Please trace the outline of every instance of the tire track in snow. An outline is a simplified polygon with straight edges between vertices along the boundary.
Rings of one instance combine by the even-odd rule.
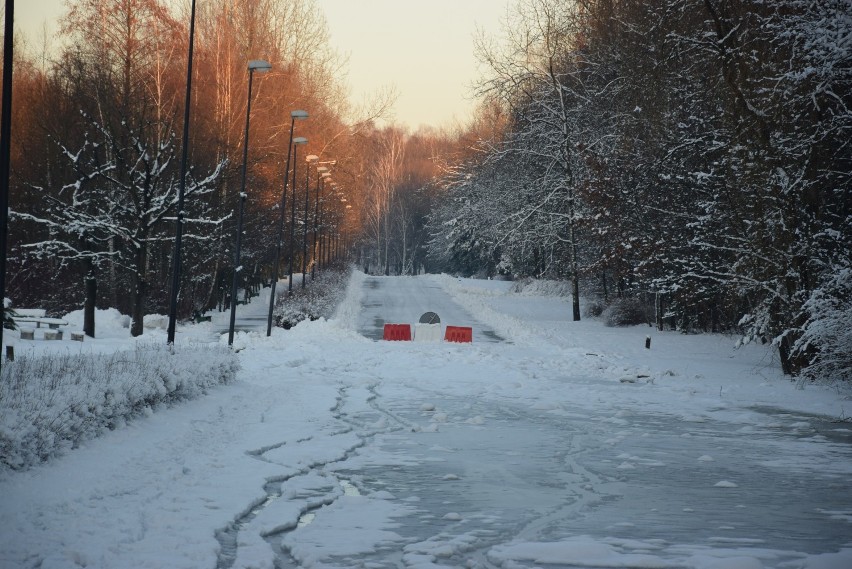
[[[238,558],[238,550],[239,534],[255,520],[260,513],[282,497],[284,484],[299,477],[304,476],[329,464],[346,459],[359,448],[366,444],[366,439],[356,433],[357,441],[344,447],[338,454],[326,458],[314,460],[295,468],[293,472],[268,478],[263,487],[264,496],[254,501],[242,512],[237,515],[231,523],[215,532],[215,536],[220,545],[217,557],[217,569],[232,569]],[[294,446],[316,442],[321,435],[314,435],[291,441],[284,441],[245,452],[254,459],[273,464],[281,464],[266,457],[268,453],[282,449],[289,445]],[[282,552],[271,540],[282,533],[294,529],[298,520],[283,523],[264,537],[278,556]],[[346,388],[339,389],[336,405],[331,408],[332,416],[341,422],[346,423],[340,419],[347,397]],[[323,505],[333,503],[337,495],[313,503],[307,500],[300,509],[300,517],[313,508],[318,508]],[[330,438],[340,437],[353,432],[353,426],[348,425],[324,435]]]
[[[314,473],[333,481],[330,485],[334,490],[323,494],[305,496],[298,508],[296,519],[287,520],[269,530],[259,532],[274,553],[276,568],[299,567],[298,562],[281,543],[282,536],[298,527],[301,521],[321,508],[332,504],[353,487],[348,480],[331,472],[323,471],[324,467],[334,463],[344,462],[360,449],[370,443],[378,434],[387,433],[417,426],[379,405],[379,382],[374,382],[361,389],[345,386],[339,387],[335,405],[329,409],[333,419],[344,426],[324,434],[312,435],[291,441],[287,440],[247,451],[245,455],[270,464],[283,464],[268,457],[269,453],[308,443],[317,444],[320,437],[332,439],[352,433],[357,439],[332,456],[314,460],[295,468],[292,472],[268,478],[263,487],[265,495],[254,501],[228,525],[216,531],[215,536],[220,546],[217,558],[217,569],[233,569],[239,558],[240,533],[244,531],[271,505],[284,497],[284,488],[287,483]],[[378,415],[378,420],[365,419],[364,412],[370,412]],[[381,419],[390,419],[391,424],[383,424]],[[351,393],[357,389],[360,399]]]

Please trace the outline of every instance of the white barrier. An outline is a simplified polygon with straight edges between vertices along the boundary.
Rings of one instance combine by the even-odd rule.
[[[430,324],[426,323],[416,323],[414,331],[414,341],[419,342],[442,342],[441,323]]]

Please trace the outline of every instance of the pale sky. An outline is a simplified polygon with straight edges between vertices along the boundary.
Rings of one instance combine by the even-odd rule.
[[[505,14],[506,0],[317,0],[327,17],[332,43],[341,53],[349,55],[349,82],[354,102],[386,86],[395,85],[397,93],[396,119],[415,129],[423,123],[435,126],[447,125],[455,119],[466,123],[474,106],[469,87],[478,75],[473,49],[474,36],[478,26],[493,35],[499,31],[500,18]]]
[[[478,76],[477,63],[473,53],[473,41],[477,26],[490,34],[497,34],[508,0],[315,0],[326,15],[333,47],[349,58],[347,83],[350,87],[352,100],[356,104],[385,87],[395,86],[398,97],[394,110],[396,120],[414,129],[423,124],[446,126],[457,120],[463,123],[470,118],[474,104],[470,97],[470,85]],[[55,30],[56,20],[64,11],[64,0],[29,0],[16,2],[15,17],[17,29],[29,34],[40,33],[43,22]]]

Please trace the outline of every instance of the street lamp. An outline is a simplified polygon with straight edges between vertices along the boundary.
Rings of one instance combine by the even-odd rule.
[[[293,156],[294,162],[291,197],[291,219],[290,228],[289,251],[288,274],[288,294],[292,296],[293,265],[294,249],[295,212],[296,190],[296,179],[297,163],[296,154],[297,146],[307,144],[308,140],[303,137],[299,137],[293,140],[294,145]]]
[[[5,320],[5,304],[8,216],[8,209],[10,178],[12,105],[13,85],[13,59],[14,44],[13,40],[14,26],[14,0],[6,0],[5,5],[5,14],[3,52],[2,95],[2,111],[0,111],[0,304],[0,313]],[[0,347],[2,347],[3,330],[4,321],[0,325]]]
[[[308,211],[309,205],[309,192],[310,170],[310,166],[317,162],[319,158],[315,155],[308,155],[306,158],[306,172],[305,195],[305,199],[303,219],[303,233],[302,256],[302,281],[301,286],[303,290],[306,286],[307,256]]]
[[[230,315],[228,345],[232,346],[234,333],[238,276],[241,271],[240,260],[240,252],[244,210],[247,196],[245,190],[247,167],[247,159],[249,139],[249,128],[252,96],[253,72],[265,72],[271,70],[271,64],[263,60],[249,60],[248,65],[249,76],[246,119],[244,139],[243,158],[239,213],[234,258],[234,263],[230,303]]]
[[[169,309],[169,321],[167,331],[167,344],[173,344],[175,339],[177,305],[180,281],[182,232],[184,215],[184,201],[188,155],[189,131],[193,57],[196,1],[192,0],[189,36],[187,71],[182,146],[179,182],[175,242],[173,251],[172,272],[172,278]],[[94,322],[87,322],[89,315],[87,310],[84,319],[84,328],[87,328],[86,332],[94,336]]]
[[[291,112],[291,125],[288,146],[288,152],[284,180],[284,185],[281,197],[281,201],[276,246],[276,251],[273,268],[268,315],[267,336],[271,336],[272,321],[278,275],[279,264],[283,235],[284,220],[286,208],[286,203],[287,187],[289,180],[289,173],[291,152],[294,147],[294,141],[293,136],[295,120],[303,120],[308,118],[308,113],[303,110],[295,110]]]
[[[320,221],[323,227],[323,231],[320,240],[320,251],[321,267],[326,268],[329,263],[329,249],[331,230],[331,213],[325,205],[326,198],[324,198],[323,210],[321,213],[321,217]],[[337,183],[331,183],[331,189],[333,193],[337,192]]]
[[[316,266],[320,263],[320,249],[318,249],[318,241],[320,214],[319,206],[321,190],[324,188],[325,183],[331,183],[331,175],[326,167],[320,167],[317,169],[320,174],[318,178],[315,204],[314,221],[313,241],[312,250],[313,261],[311,267],[311,275],[312,281],[315,277]]]

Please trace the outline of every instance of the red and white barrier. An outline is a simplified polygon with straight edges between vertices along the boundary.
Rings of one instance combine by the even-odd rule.
[[[472,327],[447,326],[444,339],[446,342],[472,343]]]
[[[383,332],[383,340],[390,341],[412,341],[411,326],[408,324],[385,324]]]
[[[442,337],[441,332],[442,332],[440,323],[433,324],[425,323],[415,323],[414,338],[414,342],[442,342]]]

